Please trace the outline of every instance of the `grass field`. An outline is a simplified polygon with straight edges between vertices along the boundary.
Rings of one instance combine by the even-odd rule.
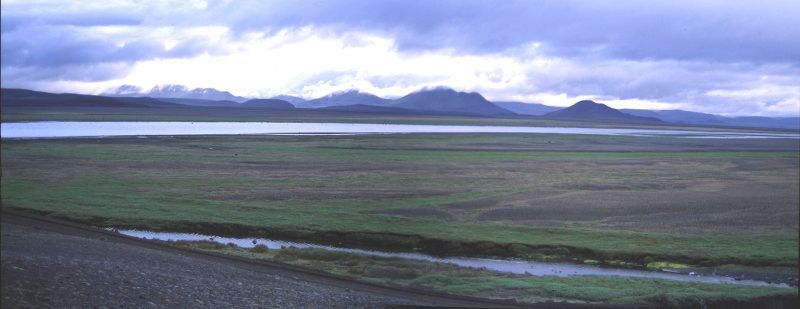
[[[544,260],[595,260],[636,265],[662,261],[708,266],[731,264],[762,266],[798,266],[798,140],[700,140],[668,138],[548,135],[426,135],[331,136],[250,136],[123,138],[2,141],[2,206],[30,210],[99,225],[299,239],[323,242],[449,254],[512,256]]]
[[[633,278],[586,276],[558,277],[515,275],[505,275],[478,269],[463,268],[447,264],[394,258],[378,257],[313,249],[286,248],[281,250],[245,249],[234,246],[210,242],[181,242],[171,243],[177,246],[251,258],[273,260],[319,270],[350,278],[381,284],[435,290],[448,293],[492,298],[513,299],[519,302],[532,303],[551,301],[559,302],[606,303],[629,305],[657,304],[678,307],[696,307],[723,300],[746,300],[759,297],[778,296],[797,297],[797,290],[792,288],[762,287],[678,282],[667,280]]]

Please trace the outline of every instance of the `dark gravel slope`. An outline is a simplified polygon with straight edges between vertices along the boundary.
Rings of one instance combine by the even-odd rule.
[[[40,227],[7,222],[4,218],[2,228],[2,308],[41,308],[45,307],[74,308],[114,307],[135,308],[177,307],[188,308],[232,308],[255,307],[288,308],[348,308],[381,307],[391,304],[409,304],[409,301],[377,294],[305,281],[285,275],[257,272],[196,257],[137,246],[100,237],[75,236],[46,230]]]

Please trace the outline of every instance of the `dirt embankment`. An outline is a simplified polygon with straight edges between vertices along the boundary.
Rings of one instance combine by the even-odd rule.
[[[328,274],[284,264],[189,250],[134,238],[58,220],[14,212],[10,215],[4,209],[2,222],[2,308],[33,307],[177,307],[216,308],[225,307],[341,308],[402,307],[428,306],[498,308],[520,307],[526,305],[500,300],[490,300],[403,288],[382,286],[345,279]],[[798,298],[769,297],[744,301],[723,301],[706,303],[706,308],[797,308]],[[535,308],[572,308],[595,307],[591,305],[559,303],[538,303]]]
[[[713,267],[723,265],[736,265],[758,267],[793,267],[796,265],[787,265],[738,259],[718,259],[714,260],[690,256],[629,252],[631,253],[607,253],[584,248],[559,245],[531,245],[515,243],[498,243],[486,241],[478,241],[474,242],[429,238],[417,235],[369,232],[320,231],[285,229],[270,229],[234,224],[224,224],[201,222],[187,222],[177,223],[163,224],[170,227],[166,232],[181,232],[230,237],[246,238],[251,237],[313,243],[344,247],[391,251],[415,251],[443,257],[456,256],[515,258],[550,261],[581,263],[585,260],[595,260],[608,266],[644,269],[647,262],[662,261],[705,267]],[[93,218],[81,222],[95,226],[108,226],[103,218]],[[115,228],[152,230],[149,226],[132,225],[115,226]]]
[[[504,307],[490,302],[419,294],[339,279],[313,273],[279,268],[239,259],[195,252],[89,229],[72,228],[9,213],[3,211],[2,223],[2,308],[53,308],[114,307],[137,308],[164,307],[225,308],[263,307],[286,308],[377,308],[411,305],[430,305]]]

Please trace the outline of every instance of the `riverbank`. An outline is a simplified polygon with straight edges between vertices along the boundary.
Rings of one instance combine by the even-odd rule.
[[[483,258],[476,258],[461,256],[433,256],[419,252],[385,251],[347,247],[342,245],[323,245],[306,242],[298,242],[249,237],[237,238],[191,233],[177,233],[134,230],[107,229],[125,235],[138,238],[180,243],[195,242],[223,248],[234,247],[249,249],[265,249],[280,250],[288,248],[297,249],[312,249],[321,252],[346,253],[363,256],[391,258],[449,264],[461,267],[480,269],[494,272],[521,275],[546,276],[616,276],[620,277],[661,279],[688,282],[784,287],[797,286],[796,268],[782,267],[751,269],[746,274],[734,267],[706,269],[696,268],[681,264],[662,262],[652,262],[647,265],[647,270],[626,269],[624,264],[602,265],[598,260],[584,260],[584,264],[566,263],[552,263],[519,259]],[[762,280],[753,279],[748,276],[761,275]]]
[[[423,295],[409,297],[400,293],[365,291],[359,290],[357,285],[346,286],[309,281],[300,274],[293,274],[274,269],[254,267],[244,268],[236,263],[149,246],[79,229],[56,225],[43,221],[21,219],[4,211],[2,221],[2,297],[0,304],[3,308],[47,308],[118,307],[121,303],[128,307],[169,308],[179,307],[210,308],[268,307],[295,308],[320,307],[329,308],[383,308],[395,305],[425,305],[448,304],[429,300]],[[453,301],[449,304],[470,306],[468,302]]]
[[[284,250],[271,250],[258,247],[250,249],[210,242],[154,242],[134,239],[115,233],[48,218],[3,211],[3,307],[19,304],[42,306],[61,304],[101,303],[108,297],[113,300],[121,292],[128,302],[157,307],[177,306],[216,307],[244,302],[250,305],[267,304],[285,307],[331,306],[382,307],[396,303],[488,308],[492,307],[505,308],[523,306],[527,303],[550,308],[578,308],[591,307],[626,308],[646,306],[695,307],[713,308],[750,307],[793,308],[797,302],[796,290],[788,289],[711,284],[691,284],[659,280],[604,277],[564,278],[527,278],[523,276],[505,276],[481,270],[464,269],[445,264],[366,256],[348,253],[288,248]],[[203,286],[218,273],[205,271],[190,276],[194,270],[208,267],[226,274],[213,293],[203,292],[206,297],[175,298],[163,293],[191,293],[191,289]],[[260,292],[255,300],[244,294],[248,291],[251,278],[259,278],[258,288],[269,290],[275,287],[264,280],[278,280],[275,297],[271,292]],[[40,277],[30,270],[47,269],[49,260],[63,261],[66,255],[71,262]],[[292,298],[305,292],[293,282],[302,282],[306,285],[328,285],[322,288],[314,287],[315,294],[303,299]],[[21,297],[18,291],[33,283],[42,297]],[[162,278],[171,278],[179,275],[180,280],[193,280],[176,290],[174,277],[167,286],[159,287]],[[376,293],[384,298],[364,302],[361,293]],[[102,261],[102,265],[93,265],[88,272],[82,270],[83,261]],[[336,304],[316,302],[317,297],[330,297],[338,299]],[[349,294],[334,296],[325,294],[330,289],[343,289]],[[113,280],[128,280],[119,284],[107,283],[107,274],[113,274]],[[63,280],[50,281],[55,274],[67,274]],[[17,258],[20,254],[26,258],[23,266]],[[153,267],[157,268],[158,274],[148,274]],[[71,284],[72,280],[78,280],[78,289]],[[493,301],[475,297],[501,298]],[[70,293],[60,294],[68,285]],[[241,270],[246,271],[246,276],[236,275]],[[91,293],[84,293],[84,288],[95,290]],[[125,267],[115,266],[117,262],[124,263]]]
[[[726,302],[745,302],[761,298],[797,298],[797,287],[757,287],[727,284],[711,284],[615,276],[541,276],[504,274],[489,270],[458,267],[450,264],[393,257],[383,257],[311,248],[302,249],[290,247],[277,250],[258,247],[247,249],[230,244],[223,244],[211,241],[179,242],[167,242],[176,246],[251,258],[277,261],[320,270],[358,280],[393,286],[427,289],[455,294],[489,298],[512,299],[518,302],[532,304],[547,302],[560,302],[578,304],[598,304],[628,306],[657,306],[682,307],[711,306]]]

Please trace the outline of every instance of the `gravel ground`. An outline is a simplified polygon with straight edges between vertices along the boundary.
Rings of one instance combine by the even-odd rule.
[[[255,307],[284,308],[370,308],[390,306],[394,304],[409,304],[408,300],[305,281],[285,275],[257,272],[214,261],[117,242],[100,237],[77,236],[50,231],[36,226],[11,223],[3,221],[2,228],[2,308],[175,308],[232,308]]]

